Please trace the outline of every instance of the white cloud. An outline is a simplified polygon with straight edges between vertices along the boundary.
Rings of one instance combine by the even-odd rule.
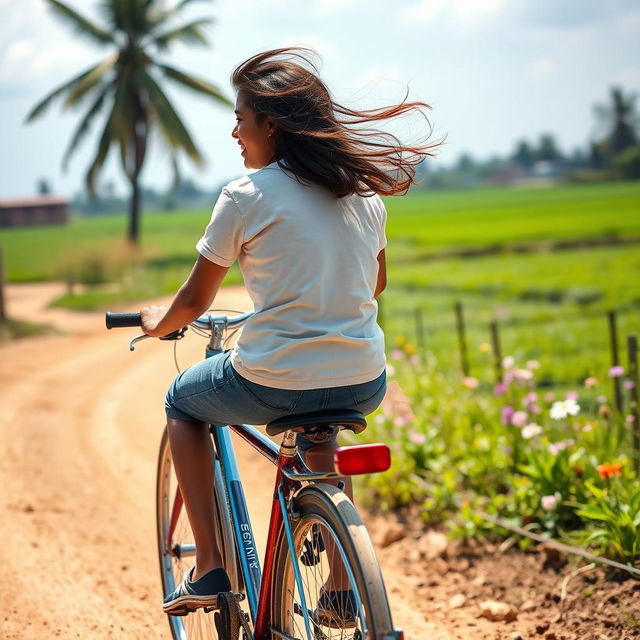
[[[400,17],[401,21],[408,24],[417,23],[423,24],[441,17],[455,17],[459,19],[472,20],[495,13],[502,8],[505,0],[420,0],[416,4],[402,12]]]
[[[531,74],[538,77],[548,75],[554,71],[556,67],[556,64],[554,60],[550,58],[540,58],[535,60],[531,67]]]

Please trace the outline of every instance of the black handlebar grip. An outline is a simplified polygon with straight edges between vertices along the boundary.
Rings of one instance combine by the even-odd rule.
[[[141,315],[139,312],[133,313],[128,313],[106,312],[105,317],[106,329],[130,327],[141,327]]]

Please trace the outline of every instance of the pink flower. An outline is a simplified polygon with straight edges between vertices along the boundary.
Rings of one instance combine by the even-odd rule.
[[[475,389],[479,386],[479,382],[477,378],[468,376],[463,378],[463,385],[467,388],[471,389]]]
[[[557,492],[552,495],[541,496],[541,504],[542,508],[548,511],[551,511],[556,509],[561,498],[561,493]]]
[[[584,383],[585,387],[589,388],[592,387],[596,386],[598,384],[598,380],[596,377],[590,376],[585,379]]]
[[[507,356],[503,358],[503,360],[502,364],[505,369],[509,369],[513,367],[515,363],[515,360],[513,356]]]
[[[511,424],[518,427],[522,427],[526,424],[528,417],[527,413],[523,411],[515,411],[511,417]]]
[[[537,401],[539,395],[535,392],[529,392],[525,397],[525,402],[530,403]]]
[[[545,394],[544,399],[547,403],[553,402],[555,398],[555,394],[553,392],[549,392]]]
[[[408,435],[409,439],[413,444],[420,445],[424,444],[426,441],[426,436],[413,430],[410,430]]]
[[[507,389],[506,385],[502,383],[499,383],[495,385],[494,391],[495,395],[499,396],[503,395],[506,391]]]
[[[506,426],[510,423],[511,419],[515,412],[514,408],[508,405],[502,408],[501,417],[502,425]]]
[[[625,389],[633,389],[635,386],[635,382],[631,380],[626,380],[625,379],[624,384]]]
[[[532,414],[539,414],[541,411],[539,406],[535,403],[531,403],[526,406],[528,412]]]
[[[635,418],[634,415],[630,414],[625,417],[625,422],[628,424],[632,424],[635,422]]]
[[[402,350],[398,349],[393,349],[390,354],[392,359],[397,360],[402,360],[404,356],[404,354]]]
[[[570,391],[565,393],[565,399],[568,400],[578,400],[578,393],[574,391]]]
[[[411,356],[409,360],[411,365],[414,366],[418,366],[416,365],[420,364],[420,357],[416,354],[415,354]]]
[[[572,439],[561,441],[557,441],[559,442],[549,444],[548,447],[549,452],[553,455],[557,455],[561,451],[574,444],[574,440]]]
[[[608,375],[610,378],[623,376],[624,372],[624,367],[623,367],[619,365],[615,365],[617,366],[612,366],[609,370]]]
[[[394,426],[398,427],[402,427],[406,425],[406,420],[401,416],[397,416],[394,420],[393,422]]]

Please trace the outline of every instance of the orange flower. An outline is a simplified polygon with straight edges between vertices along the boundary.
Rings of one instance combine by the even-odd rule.
[[[622,462],[612,463],[605,462],[597,466],[597,470],[601,478],[608,478],[614,476],[620,476],[623,464]]]

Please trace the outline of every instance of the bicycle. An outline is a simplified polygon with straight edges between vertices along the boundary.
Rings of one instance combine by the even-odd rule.
[[[364,524],[339,481],[337,486],[323,482],[350,475],[385,471],[390,465],[390,451],[384,443],[338,447],[334,457],[334,471],[311,471],[296,450],[297,432],[316,434],[334,426],[359,433],[367,426],[363,415],[354,411],[327,411],[284,417],[267,424],[268,436],[284,435],[280,447],[250,424],[209,427],[215,462],[214,498],[216,509],[216,532],[233,591],[220,595],[213,625],[206,609],[200,609],[183,616],[168,616],[173,639],[188,640],[215,638],[214,627],[220,640],[236,640],[242,630],[243,640],[330,640],[337,638],[355,640],[404,640],[403,631],[394,628],[381,571]],[[196,552],[174,473],[166,428],[161,441],[157,477],[157,536],[163,592],[165,596],[175,588]],[[277,467],[264,563],[261,569],[231,437],[234,431]],[[205,358],[221,353],[231,330],[238,329],[254,314],[250,313],[231,317],[206,313],[189,325],[197,332],[210,332]],[[349,589],[331,592],[338,595],[332,600],[321,592],[329,571],[340,571],[347,576]],[[140,326],[140,314],[106,313],[107,328]],[[160,339],[177,340],[184,336],[186,327]],[[131,340],[130,349],[148,336],[142,334]],[[247,612],[239,605],[246,597]],[[322,608],[316,603],[324,596]]]

